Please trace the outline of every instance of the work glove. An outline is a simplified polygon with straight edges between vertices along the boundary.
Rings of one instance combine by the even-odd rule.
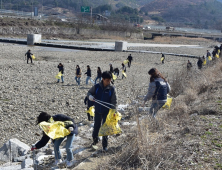
[[[73,127],[72,127],[70,127],[68,128],[71,133],[74,129]]]
[[[89,99],[90,101],[94,101],[96,99],[91,95],[89,95]]]
[[[33,150],[37,149],[35,145],[32,145],[31,151],[35,151]]]

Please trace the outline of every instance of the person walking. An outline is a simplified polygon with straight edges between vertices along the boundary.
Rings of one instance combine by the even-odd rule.
[[[87,76],[86,81],[86,85],[88,85],[88,81],[90,80],[94,85],[94,82],[91,78],[91,70],[89,65],[87,65],[87,72],[85,73]]]
[[[203,62],[200,56],[198,59],[197,65],[199,70],[200,68],[201,70]]]
[[[109,64],[110,68],[110,72],[113,73],[113,68],[112,64]]]
[[[162,54],[161,59],[163,65],[165,60],[165,55],[162,53],[160,54]]]
[[[81,70],[78,64],[76,67],[76,75],[75,79],[78,85],[80,85],[81,74]]]
[[[211,53],[210,54],[209,50],[207,50],[206,58],[207,62],[210,60],[212,60]]]
[[[133,57],[131,55],[130,53],[127,59],[129,62],[128,63],[128,67],[132,66],[131,65],[131,61],[132,63]]]
[[[59,63],[58,67],[59,69],[59,73],[60,71],[62,75],[61,78],[62,83],[64,83],[63,75],[64,73],[64,67],[62,63]],[[57,83],[59,83],[60,79],[58,79]]]
[[[99,83],[102,79],[102,72],[100,67],[98,67],[97,70],[97,76],[95,80],[95,85],[97,81],[99,78]]]
[[[187,66],[187,70],[190,70],[192,66],[192,63],[188,60]]]
[[[32,57],[30,57],[34,54],[32,54],[30,49],[26,52],[25,56],[27,56],[27,65],[30,58],[31,62],[32,64]]]
[[[67,138],[65,147],[66,149],[67,157],[65,162],[67,166],[68,167],[69,167],[73,166],[75,162],[74,159],[72,149],[72,144],[76,135],[78,134],[78,128],[73,119],[65,115],[61,114],[57,114],[53,116],[52,116],[45,112],[41,112],[37,118],[37,124],[41,124],[39,123],[44,122],[52,123],[58,121],[65,122],[65,129],[67,129],[70,133],[70,134],[64,137],[58,138],[53,140],[54,146],[55,161],[55,165],[57,165],[60,163],[62,163],[61,157],[61,153],[59,147],[62,142],[65,138]],[[50,139],[50,138],[43,130],[43,135],[40,141],[33,145],[31,149],[32,151],[36,149],[39,149],[43,147],[47,144]]]
[[[99,139],[98,135],[100,127],[101,127],[101,121],[103,125],[104,124],[106,120],[106,118],[109,112],[109,109],[106,107],[109,107],[113,109],[116,109],[117,101],[117,97],[115,88],[111,85],[112,73],[108,71],[106,71],[102,73],[102,81],[98,84],[95,85],[88,91],[87,96],[90,101],[95,101],[94,105],[95,107],[94,127],[94,128],[92,136],[93,137],[93,141],[92,145],[96,145],[98,143]],[[106,151],[107,151],[108,143],[108,136],[103,136],[102,141],[103,150]],[[102,105],[96,102],[96,100],[99,100],[104,104]]]
[[[150,100],[151,99],[152,99],[152,103],[150,108],[149,113],[153,118],[155,118],[158,111],[167,101],[167,95],[170,91],[170,86],[167,81],[162,75],[156,68],[151,68],[148,73],[150,76],[150,81],[147,95],[145,96],[143,106],[145,105],[145,102]]]
[[[126,65],[125,67],[124,63],[122,63],[122,68],[121,68],[124,74],[126,71]],[[122,73],[122,79],[125,77]]]

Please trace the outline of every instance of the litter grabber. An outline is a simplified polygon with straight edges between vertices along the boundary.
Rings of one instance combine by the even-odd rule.
[[[35,151],[36,148],[34,143],[32,146],[31,152],[32,150],[33,154],[33,164],[34,170],[37,170],[37,164]]]
[[[101,103],[97,100],[94,100],[95,102],[109,109],[111,109],[111,108]]]
[[[108,105],[116,107],[114,105],[100,100],[95,100],[97,99],[93,100],[96,101],[100,103],[108,104]]]

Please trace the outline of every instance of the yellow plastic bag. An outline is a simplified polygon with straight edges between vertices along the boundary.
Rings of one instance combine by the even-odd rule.
[[[161,61],[165,60],[164,59],[164,57],[161,57]]]
[[[127,76],[125,72],[124,71],[123,69],[122,74],[125,75],[123,76],[127,78]]]
[[[220,49],[218,49],[218,54],[220,54]]]
[[[66,123],[70,124],[74,124],[73,123],[72,121],[61,122],[63,121],[56,121],[53,123],[46,122],[44,121],[39,124],[41,129],[45,132],[45,134],[51,138],[52,139],[62,138],[70,134],[70,131],[64,127]]]
[[[121,120],[122,115],[114,109],[110,109],[105,122],[102,126],[99,131],[99,136],[107,136],[121,133],[122,131],[119,126],[118,121]]]
[[[167,101],[164,105],[164,106],[161,107],[165,109],[170,109],[170,107],[172,103],[172,99],[168,94],[167,96]]]
[[[114,81],[115,80],[117,79],[117,76],[112,73],[112,77]]]
[[[208,60],[211,61],[212,59],[212,57],[210,56],[208,56]]]
[[[206,58],[203,63],[203,65],[206,65]]]
[[[54,77],[57,79],[61,79],[62,73],[60,72]]]
[[[31,56],[34,61],[36,59],[34,55]]]
[[[92,115],[94,118],[95,113],[95,109],[94,106],[91,106],[87,111],[87,113],[89,113],[91,117]]]
[[[126,64],[130,61],[128,60],[124,60],[123,63]]]
[[[215,57],[219,58],[219,55],[217,54],[216,53]]]

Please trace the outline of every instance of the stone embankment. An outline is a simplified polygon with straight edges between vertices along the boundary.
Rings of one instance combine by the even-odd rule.
[[[84,38],[111,38],[118,37],[122,38],[139,39],[143,39],[144,37],[142,32],[135,33],[135,32],[115,31],[100,30],[92,29],[79,29],[73,28],[53,27],[19,27],[15,26],[11,27],[7,26],[8,27],[1,27],[0,30],[0,35],[5,36],[10,36],[8,35],[15,36],[21,36],[19,37],[25,36],[28,34],[33,34],[37,33],[42,34],[42,35],[47,37],[47,36],[63,38],[70,38],[75,39],[75,35],[76,36]]]

